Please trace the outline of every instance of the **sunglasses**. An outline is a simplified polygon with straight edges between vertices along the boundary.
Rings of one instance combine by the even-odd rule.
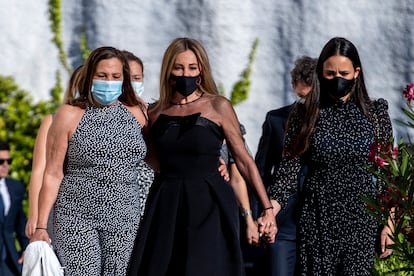
[[[10,159],[0,159],[0,165],[3,165],[6,160],[9,165],[12,163],[12,158],[8,158]]]

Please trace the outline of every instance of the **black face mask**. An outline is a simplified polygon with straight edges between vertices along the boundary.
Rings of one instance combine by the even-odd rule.
[[[323,97],[323,95],[329,95],[331,99],[338,100],[348,94],[351,90],[352,89],[356,79],[348,80],[341,77],[336,77],[332,79],[331,79],[322,78],[320,81],[320,85],[321,97]]]
[[[176,76],[171,74],[170,79],[171,84],[176,92],[180,93],[182,96],[186,97],[192,94],[198,87],[200,76],[191,77],[185,76]]]

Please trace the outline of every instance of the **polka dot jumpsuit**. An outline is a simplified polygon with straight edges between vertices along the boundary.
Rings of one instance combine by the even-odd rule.
[[[143,216],[145,208],[145,206],[148,194],[151,186],[154,180],[154,172],[151,167],[144,162],[146,161],[141,161],[141,162],[138,169],[139,173],[138,180],[139,198],[140,214],[139,212],[140,220],[141,220]]]
[[[65,163],[64,175],[55,205],[54,223],[55,239],[54,245],[57,254],[62,264],[65,268],[65,275],[125,275],[128,263],[139,224],[140,212],[140,202],[138,185],[139,165],[146,153],[146,146],[142,136],[142,129],[135,117],[119,102],[113,106],[100,108],[92,107],[87,108],[73,136],[69,142]]]

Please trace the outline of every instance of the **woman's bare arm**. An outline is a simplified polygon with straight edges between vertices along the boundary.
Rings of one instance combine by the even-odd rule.
[[[225,136],[226,141],[236,163],[238,169],[245,180],[253,189],[264,210],[261,220],[261,225],[259,225],[259,232],[268,234],[267,235],[268,242],[273,242],[277,231],[275,219],[273,211],[273,207],[270,201],[264,186],[260,175],[256,165],[252,157],[248,152],[245,146],[240,129],[240,125],[235,112],[230,102],[225,97],[217,96],[213,101],[213,106],[219,116],[216,117],[221,119],[220,120]]]
[[[46,159],[46,165],[43,177],[43,181],[39,196],[39,208],[37,224],[37,228],[31,239],[32,241],[43,240],[49,243],[49,238],[47,232],[40,228],[47,229],[47,223],[50,211],[57,197],[57,195],[63,176],[63,167],[69,140],[72,136],[84,112],[81,108],[68,105],[65,105],[59,108],[49,129],[47,136]]]
[[[45,116],[39,128],[36,138],[33,152],[33,156],[31,176],[29,184],[29,213],[28,220],[25,231],[29,238],[34,234],[37,223],[38,215],[38,203],[39,195],[42,184],[43,178],[43,174],[45,169],[46,163],[46,143],[47,135],[48,131],[53,119],[53,115],[51,114]]]

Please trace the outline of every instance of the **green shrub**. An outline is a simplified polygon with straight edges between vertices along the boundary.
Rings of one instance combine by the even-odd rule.
[[[19,180],[28,185],[30,178],[33,153],[33,149],[37,132],[43,119],[44,115],[54,112],[61,101],[62,90],[59,75],[57,75],[57,84],[51,91],[52,100],[44,101],[40,101],[35,103],[29,92],[20,89],[12,77],[8,77],[0,76],[0,139],[8,141],[11,147],[11,155],[13,159],[10,171],[12,177]],[[27,209],[27,201],[25,205]]]

